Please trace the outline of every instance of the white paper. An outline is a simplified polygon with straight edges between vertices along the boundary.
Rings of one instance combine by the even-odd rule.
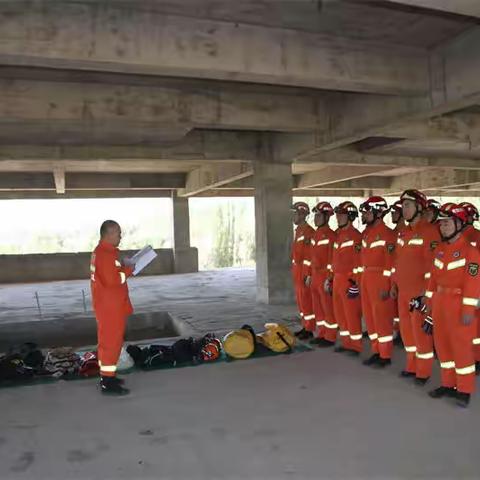
[[[135,263],[135,267],[133,273],[134,277],[139,273],[154,260],[157,256],[157,254],[153,248],[149,245],[148,245],[135,254],[131,259]]]

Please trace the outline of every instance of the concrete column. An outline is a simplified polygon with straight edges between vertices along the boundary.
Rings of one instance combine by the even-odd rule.
[[[261,303],[276,304],[287,304],[292,303],[294,299],[290,268],[291,268],[290,249],[292,238],[292,225],[290,208],[292,200],[292,191],[293,181],[291,164],[282,164],[267,162],[254,162],[255,209],[256,259],[257,299]]]
[[[196,248],[191,248],[190,243],[190,228],[189,207],[188,198],[178,197],[175,191],[172,195],[173,218],[173,242],[174,264],[174,273],[190,273],[198,271],[198,252]]]

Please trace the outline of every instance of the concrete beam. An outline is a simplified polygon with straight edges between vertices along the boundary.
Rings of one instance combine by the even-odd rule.
[[[244,163],[234,164],[229,163],[225,164],[205,165],[187,174],[186,184],[185,188],[178,191],[178,195],[187,197],[197,195],[207,190],[211,190],[236,181],[249,177],[253,175],[253,168],[251,163],[245,162]]]
[[[124,191],[129,189],[136,190],[146,190],[150,189],[154,190],[165,189],[169,190],[185,187],[185,174],[109,174],[87,173],[67,173],[65,179],[65,190],[84,190],[88,191],[101,190],[115,190]],[[48,173],[9,173],[0,176],[0,190],[7,191],[26,191],[47,190],[58,191],[53,176]]]
[[[6,191],[0,190],[0,200],[29,199],[33,200],[42,199],[89,199],[93,198],[97,199],[106,198],[171,198],[171,191],[167,190],[82,190],[66,191],[64,195],[59,195],[53,190],[21,191]]]
[[[342,166],[331,166],[326,166],[319,170],[302,174],[296,181],[296,188],[305,189],[317,186],[322,186],[350,180],[357,178],[365,177],[391,169],[380,168],[373,166],[362,166],[346,169]]]
[[[53,172],[55,185],[56,193],[59,194],[65,194],[65,170],[61,168],[55,168]]]
[[[480,18],[480,3],[476,0],[385,0],[386,2],[397,5],[403,5],[436,11],[456,14],[459,15]]]
[[[0,142],[14,144],[107,144],[111,145],[171,143],[182,139],[189,130],[196,128],[273,131],[311,131],[324,126],[326,117],[322,98],[312,95],[296,95],[222,91],[217,89],[190,91],[172,88],[117,85],[16,80],[0,80]]]
[[[401,94],[425,93],[428,88],[428,72],[425,52],[416,49],[378,44],[293,30],[167,15],[152,11],[146,12],[133,8],[126,10],[104,3],[57,3],[44,0],[33,3],[20,1],[0,6],[0,62],[9,65],[29,65],[43,67],[95,70],[260,83],[352,91]]]

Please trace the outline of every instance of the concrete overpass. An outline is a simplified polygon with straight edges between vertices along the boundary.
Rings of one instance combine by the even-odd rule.
[[[255,195],[256,213],[258,299],[268,302],[284,301],[289,290],[287,247],[291,236],[289,206],[292,195],[366,196],[374,192],[392,196],[409,187],[418,187],[433,195],[478,195],[480,191],[480,58],[478,54],[480,8],[474,0],[311,1],[145,0],[95,0],[29,1],[18,0],[0,2],[0,198],[170,197],[174,200],[175,249],[188,248],[188,197]]]

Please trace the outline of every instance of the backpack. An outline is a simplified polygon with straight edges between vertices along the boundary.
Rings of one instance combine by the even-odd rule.
[[[255,335],[253,331],[248,325],[244,325],[241,329],[230,332],[223,337],[223,348],[226,354],[231,357],[237,359],[245,359],[249,357],[254,353],[256,345]]]
[[[273,323],[265,324],[266,331],[257,335],[257,340],[270,350],[279,353],[290,353],[295,345],[296,339],[293,333],[284,325]]]

